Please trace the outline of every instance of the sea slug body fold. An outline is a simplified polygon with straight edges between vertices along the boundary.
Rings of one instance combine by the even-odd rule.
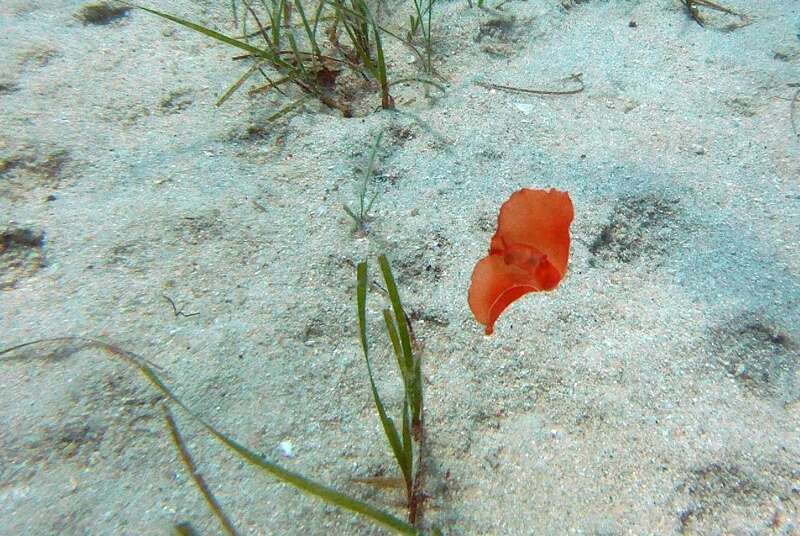
[[[566,273],[569,256],[570,241],[569,228],[574,216],[574,209],[568,193],[552,189],[548,190],[526,189],[515,192],[500,208],[497,230],[492,238],[488,255],[479,261],[474,268],[468,295],[468,303],[477,321],[486,326],[485,333],[490,335],[499,316],[511,303],[529,292],[548,291],[556,288]]]

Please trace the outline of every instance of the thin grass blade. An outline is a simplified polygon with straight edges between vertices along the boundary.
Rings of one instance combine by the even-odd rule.
[[[261,61],[256,61],[228,90],[216,101],[215,105],[220,106],[238,90],[248,78],[258,71],[259,67],[265,62]]]
[[[258,15],[247,0],[243,0],[246,9],[250,14],[259,30],[253,35],[260,35],[273,53],[276,54],[280,50],[267,32]],[[270,20],[272,20],[271,16],[271,12],[264,2],[261,4],[265,6],[265,9],[270,16]],[[250,37],[245,32],[245,36]],[[269,28],[272,32],[272,27]]]
[[[411,419],[409,411],[409,401],[407,397],[404,401],[402,417],[403,419],[402,431],[403,447],[403,452],[406,457],[405,462],[411,467],[413,473],[413,446],[411,430]],[[414,483],[410,483],[411,485],[408,490],[409,496]]]
[[[433,70],[432,65],[432,39],[431,35],[432,27],[432,7],[435,0],[428,0],[427,14],[428,18],[427,27],[423,29],[425,36],[425,41],[427,57],[427,66],[426,73],[431,74]]]
[[[219,503],[206,483],[204,478],[199,472],[178,428],[174,418],[168,407],[164,405],[164,410],[165,422],[170,433],[171,438],[181,460],[188,471],[196,486],[205,500],[210,510],[219,522],[224,533],[229,536],[236,536],[237,532],[234,527],[231,521],[222,509]]]
[[[405,482],[402,478],[394,477],[353,477],[351,481],[376,487],[376,488],[389,489],[401,489],[405,487]]]
[[[403,382],[404,388],[404,400],[410,404],[416,399],[415,392],[415,381],[416,375],[414,370],[408,369],[405,365],[404,358],[392,314],[388,309],[384,309],[383,314],[387,331],[394,351]]]
[[[398,367],[405,379],[408,373],[406,369],[400,341],[397,332],[391,313],[388,309],[384,309],[383,313],[387,332],[391,342],[398,363]]]
[[[309,74],[306,69],[300,52],[297,46],[296,41],[292,32],[291,31],[287,33],[287,40],[289,41],[290,47],[295,58],[295,64],[297,68],[300,73],[300,78],[306,83],[310,83],[313,79]]]
[[[284,0],[279,0],[278,5],[273,0],[273,7],[270,13],[272,28],[272,41],[276,51],[281,50],[281,20],[283,13]]]
[[[316,9],[314,20],[314,24],[312,33],[315,38],[319,22],[321,19],[321,13],[324,8],[325,4],[325,0],[320,0]]]
[[[412,36],[415,35],[420,23],[422,22],[422,13],[421,9],[420,0],[412,0],[416,11],[416,20],[412,15],[412,29],[411,27]]]
[[[358,215],[355,214],[347,205],[343,204],[343,208],[346,213],[353,219],[357,227],[361,227],[362,223]]]
[[[272,122],[289,113],[303,104],[309,99],[308,95],[304,95],[291,103],[285,106],[273,114],[269,116],[266,120],[268,122]]]
[[[411,345],[410,336],[404,313],[395,281],[393,277],[389,263],[384,255],[380,255],[379,261],[389,296],[398,329],[399,337],[404,358],[404,365],[409,370],[413,370],[413,353]]]
[[[245,42],[225,35],[210,29],[181,18],[177,17],[155,10],[137,5],[138,8],[160,17],[171,21],[188,28],[219,41],[248,52],[256,56],[281,63],[286,63],[273,55],[270,51],[255,47]]]
[[[389,88],[385,61],[380,33],[377,25],[370,14],[370,19],[372,23],[375,40],[376,51],[377,59],[376,58],[378,79],[381,88],[382,98],[382,109],[390,109],[394,108],[393,102],[388,90]]]
[[[308,39],[312,48],[312,50],[315,56],[321,56],[321,51],[317,43],[315,38],[315,34],[312,30],[310,26],[304,11],[301,0],[295,0],[294,4],[299,14]]]
[[[414,371],[414,379],[411,390],[412,394],[410,401],[412,417],[414,422],[420,422],[422,405],[422,385],[420,381],[421,373],[417,374],[418,363],[415,363],[406,316],[402,306],[396,284],[392,274],[390,266],[385,255],[380,255],[379,262],[392,306],[404,359],[405,369],[409,371]]]
[[[281,85],[292,82],[296,79],[296,75],[292,74],[292,75],[284,77],[275,81],[273,81],[268,78],[267,77],[268,83],[248,91],[248,95],[253,95],[261,93],[265,93],[274,88],[280,92],[285,95],[280,89],[278,89]],[[262,75],[266,76],[262,71]]]
[[[371,198],[364,211],[365,215],[369,214],[373,205],[379,194],[379,192],[375,192]]]

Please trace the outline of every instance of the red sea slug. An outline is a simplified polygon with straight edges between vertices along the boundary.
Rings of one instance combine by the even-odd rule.
[[[485,333],[490,335],[498,317],[511,303],[529,292],[553,290],[565,275],[568,263],[570,242],[569,228],[574,216],[573,206],[568,193],[552,189],[548,191],[528,188],[515,192],[500,208],[497,230],[492,238],[488,255],[479,261],[474,268],[468,295],[468,303],[477,321],[486,326]]]

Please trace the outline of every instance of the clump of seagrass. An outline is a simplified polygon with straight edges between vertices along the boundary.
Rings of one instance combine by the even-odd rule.
[[[407,499],[408,522],[356,498],[340,492],[272,462],[220,431],[186,405],[163,381],[156,371],[156,367],[141,356],[104,341],[85,337],[63,337],[37,340],[17,345],[0,351],[0,360],[26,359],[25,351],[51,345],[51,351],[34,356],[53,360],[62,359],[85,350],[99,350],[138,369],[152,386],[156,388],[166,399],[163,407],[166,426],[179,457],[225,534],[237,535],[233,521],[223,512],[222,507],[212,493],[203,476],[198,473],[193,459],[181,435],[169,404],[176,406],[242,460],[286,484],[337,507],[359,514],[373,522],[398,534],[413,536],[441,536],[441,531],[434,526],[428,531],[418,528],[425,495],[422,488],[425,469],[421,363],[419,357],[414,355],[409,326],[389,264],[384,255],[379,261],[392,308],[383,312],[388,334],[403,378],[404,396],[400,432],[386,411],[375,386],[368,350],[366,328],[367,264],[361,262],[357,268],[357,311],[360,339],[368,372],[370,386],[383,429],[398,465]],[[175,535],[195,534],[192,527],[184,522],[174,526]],[[392,479],[357,479],[353,480],[386,486]]]
[[[387,415],[374,382],[369,358],[366,327],[367,264],[363,262],[357,266],[357,300],[360,338],[369,376],[374,401],[386,436],[402,474],[408,509],[408,522],[415,526],[420,518],[425,496],[423,489],[425,472],[425,454],[421,360],[413,351],[409,322],[402,306],[397,288],[388,262],[385,256],[380,256],[379,261],[392,309],[384,309],[383,314],[386,328],[401,375],[404,388],[403,408],[401,414],[401,430],[399,434],[394,421]]]
[[[431,56],[431,11],[434,0],[429,0],[426,10],[418,0],[414,0],[415,14],[410,17],[410,29],[406,39],[378,24],[366,0],[315,0],[317,5],[303,4],[303,0],[261,0],[259,10],[248,0],[241,0],[241,14],[234,1],[234,19],[241,20],[242,36],[233,37],[169,14],[139,6],[143,10],[186,27],[245,52],[234,59],[251,61],[249,68],[222,96],[216,104],[220,105],[254,75],[261,75],[266,82],[251,90],[251,94],[276,91],[291,100],[267,119],[272,121],[301,106],[308,98],[315,98],[331,109],[337,110],[345,117],[353,117],[354,87],[363,82],[379,87],[382,109],[394,109],[394,101],[389,88],[396,83],[414,81],[432,85],[443,91],[441,85],[426,77],[434,73]],[[424,76],[399,79],[390,82],[382,39],[384,35],[399,39],[420,61]],[[413,37],[421,32],[426,51],[420,52],[412,42]],[[300,97],[291,96],[286,91],[289,85],[299,89]],[[341,83],[345,71],[351,75],[349,83]]]

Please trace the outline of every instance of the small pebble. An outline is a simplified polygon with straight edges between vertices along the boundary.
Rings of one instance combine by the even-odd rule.
[[[279,443],[278,448],[282,455],[288,458],[293,457],[293,443],[289,440],[284,440]]]
[[[533,105],[529,103],[521,102],[515,102],[513,106],[525,115],[530,115],[533,109]]]

